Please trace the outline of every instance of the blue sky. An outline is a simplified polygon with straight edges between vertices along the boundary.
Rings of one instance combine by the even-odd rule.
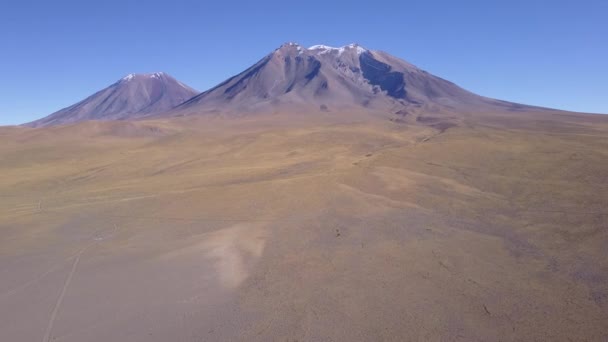
[[[5,0],[0,6],[0,124],[17,124],[41,117],[78,101],[129,73],[165,71],[185,83],[202,91],[243,70],[285,42],[294,41],[306,46],[320,44],[339,46],[356,42],[368,48],[386,51],[467,89],[486,96],[524,103],[578,111],[608,113],[608,1],[519,0],[471,1],[332,1],[328,0],[284,1],[114,1],[51,1]]]

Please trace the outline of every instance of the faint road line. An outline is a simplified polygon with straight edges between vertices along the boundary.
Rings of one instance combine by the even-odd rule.
[[[93,245],[89,245],[81,250],[77,256],[67,277],[53,310],[49,319],[48,325],[44,336],[41,342],[50,342],[50,337],[54,323],[63,300],[66,294],[74,274],[76,270],[81,257],[86,250]]]
[[[2,294],[0,294],[0,300],[10,296],[27,287],[39,281],[48,275],[52,273],[62,266],[62,265],[58,263],[50,268],[50,269],[41,274],[37,277],[26,282]],[[68,257],[65,261],[66,261],[74,257],[75,256],[70,256],[72,257]],[[76,256],[78,255],[77,253]]]
[[[77,269],[81,257],[87,249],[97,244],[97,242],[95,242],[83,248],[77,255],[74,261],[71,269],[66,279],[62,288],[59,296],[51,314],[47,328],[44,336],[41,342],[49,342],[51,337],[52,330],[58,313],[68,289],[74,275]],[[118,229],[118,224],[113,224],[114,228],[112,232],[106,237],[99,237],[93,238],[98,241],[104,240],[113,237],[116,233]]]
[[[0,300],[10,296],[34,284],[42,279],[48,275],[54,272],[64,264],[62,263],[69,261],[74,258],[78,257],[85,250],[81,250],[73,254],[61,261],[52,266],[46,271],[42,273],[36,277],[12,289],[0,294]],[[96,242],[96,243],[113,237],[115,236],[119,228],[117,224],[113,224],[114,230],[108,235],[104,237],[99,237],[93,236],[93,238]],[[90,247],[94,244],[92,244],[84,248],[85,249]]]
[[[45,334],[41,342],[50,342],[52,330],[60,308],[75,273],[80,260],[82,255],[91,247],[97,245],[99,241],[105,240],[114,237],[117,232],[119,228],[117,224],[113,224],[114,230],[108,235],[104,237],[94,237],[95,242],[92,243],[85,247],[79,252],[78,252],[74,261],[71,269],[66,279],[62,288],[59,296],[51,314]]]

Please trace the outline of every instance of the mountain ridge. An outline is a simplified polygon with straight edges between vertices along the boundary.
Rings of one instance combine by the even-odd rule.
[[[140,74],[129,74],[108,87],[71,106],[38,120],[25,124],[32,127],[70,123],[89,120],[133,120],[151,117],[156,118],[182,116],[215,114],[240,116],[257,113],[295,112],[303,113],[360,110],[416,118],[428,114],[456,115],[472,112],[496,112],[554,110],[484,97],[462,88],[452,82],[436,76],[384,51],[368,49],[356,43],[335,47],[324,45],[316,45],[306,48],[294,42],[288,42],[279,47],[248,68],[205,91],[200,93],[164,73]]]

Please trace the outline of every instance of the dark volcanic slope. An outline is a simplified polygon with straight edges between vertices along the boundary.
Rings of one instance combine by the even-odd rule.
[[[159,72],[150,74],[130,74],[110,86],[71,106],[60,110],[44,118],[26,124],[27,126],[36,127],[71,123],[89,120],[121,120],[134,119],[167,111],[173,108],[196,95],[197,91],[183,84],[165,73]]]
[[[242,73],[193,98],[176,109],[173,113],[182,115],[209,112],[239,112],[266,111],[284,107],[292,109],[301,108],[327,110],[359,107],[392,112],[422,110],[426,111],[441,110],[463,111],[497,109],[514,109],[520,106],[479,96],[465,90],[450,82],[428,73],[407,62],[380,51],[372,51],[355,44],[337,48],[321,45],[306,48],[294,43],[287,43],[276,50]]]

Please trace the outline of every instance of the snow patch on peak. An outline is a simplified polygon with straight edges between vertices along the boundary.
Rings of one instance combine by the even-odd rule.
[[[153,78],[154,79],[162,79],[162,78],[167,75],[163,72],[153,72],[155,73],[139,74],[131,73],[121,79],[121,82],[128,82],[132,80],[137,78],[141,79],[145,79],[145,78],[149,79]]]
[[[353,43],[353,44],[346,45],[341,47],[335,47],[324,45],[314,45],[308,48],[309,51],[313,51],[319,54],[335,53],[336,51],[339,56],[343,54],[347,49],[356,49],[357,54],[359,55],[363,53],[369,51],[362,47],[357,44]]]
[[[316,52],[319,54],[324,54],[336,52],[340,55],[344,52],[344,48],[338,48],[330,46],[324,45],[315,45],[310,47],[309,46],[308,50]]]
[[[343,52],[344,54],[344,47],[334,48],[336,47],[325,45],[314,45],[309,48],[309,50],[312,50],[316,52],[321,55],[323,55],[327,53],[332,53],[337,52],[339,57]]]
[[[325,45],[314,45],[310,47],[307,49],[312,50],[330,50],[335,49],[337,48]]]
[[[135,79],[135,74],[129,74],[121,79],[124,81],[129,81],[133,79],[134,77]]]
[[[155,78],[160,79],[163,75],[164,77],[164,73],[162,72],[156,72],[150,75],[151,78]]]
[[[352,49],[356,49],[357,54],[359,55],[368,51],[368,50],[361,46],[355,43],[345,46],[348,48]]]

